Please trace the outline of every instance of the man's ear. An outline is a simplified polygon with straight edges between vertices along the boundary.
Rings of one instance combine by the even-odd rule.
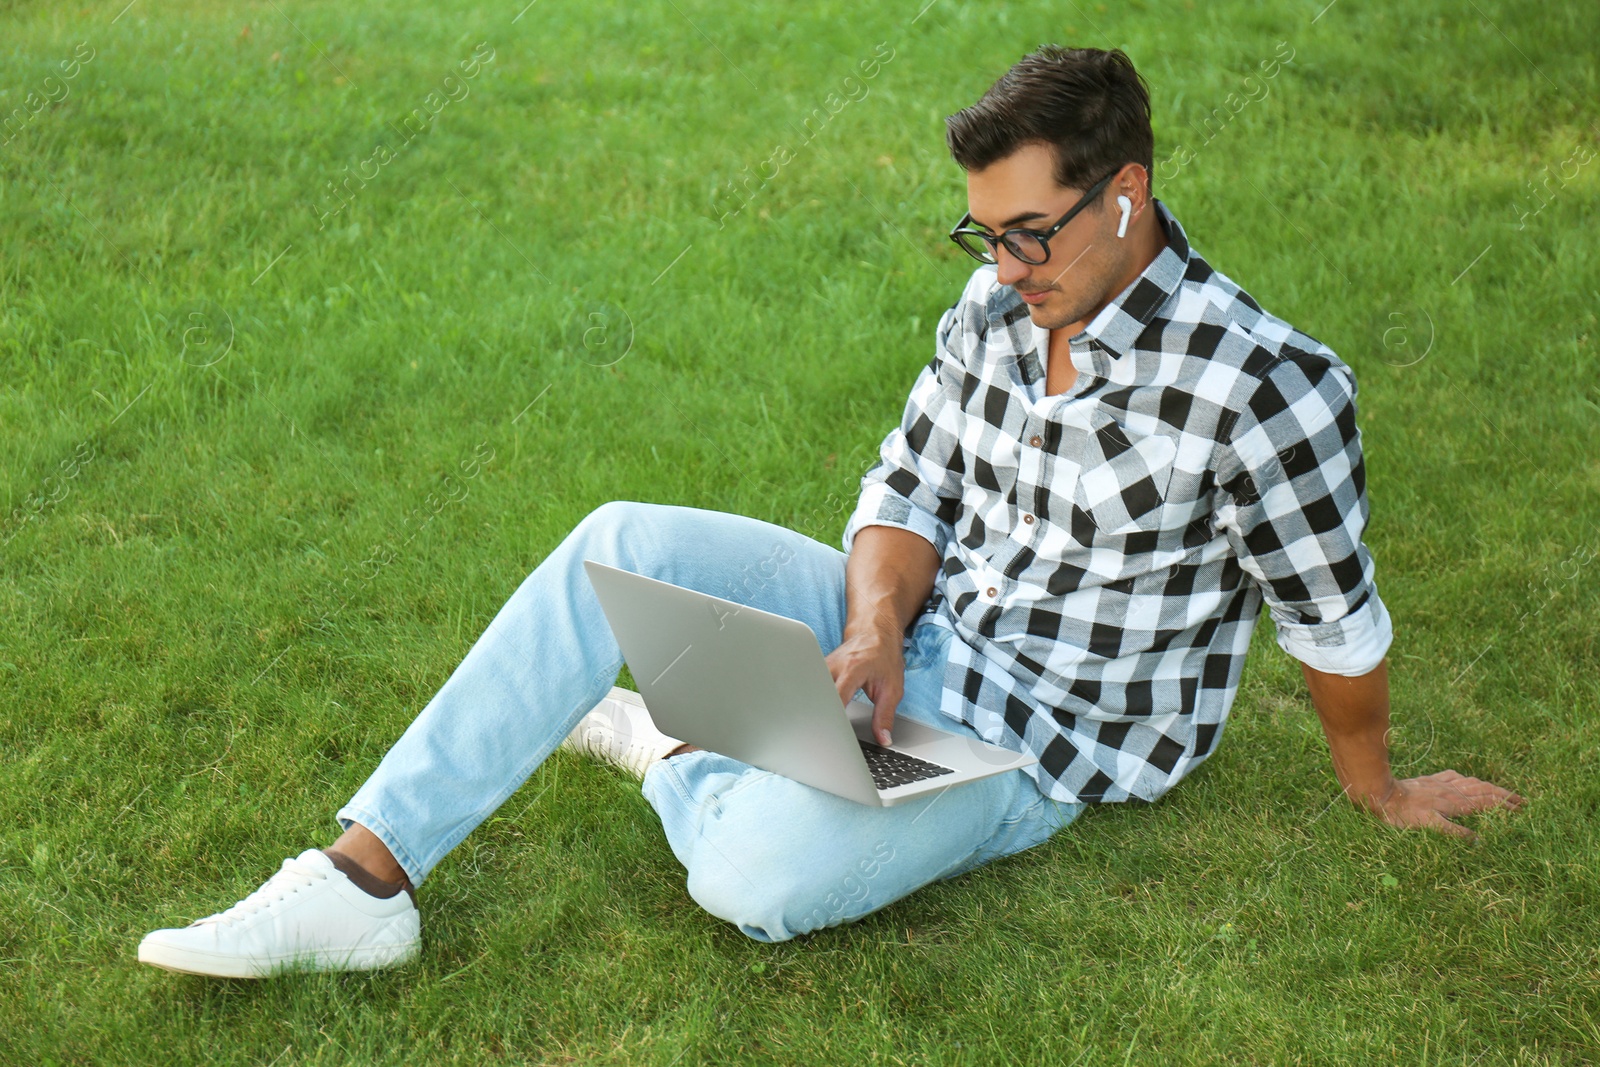
[[[1115,196],[1127,196],[1133,205],[1130,221],[1138,219],[1148,207],[1151,200],[1149,181],[1149,173],[1141,164],[1133,164],[1119,178],[1114,184],[1117,191]]]

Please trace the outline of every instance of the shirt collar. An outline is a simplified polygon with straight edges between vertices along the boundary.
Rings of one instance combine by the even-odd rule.
[[[1097,342],[1114,356],[1125,355],[1159,310],[1176,294],[1189,269],[1191,250],[1183,227],[1162,201],[1153,197],[1151,201],[1166,235],[1167,245],[1127,288],[1101,310],[1083,331],[1082,336]],[[990,315],[1010,324],[1028,318],[1027,305],[1012,286],[1002,286]],[[1048,331],[1034,324],[1032,332],[1039,351],[1047,349]]]

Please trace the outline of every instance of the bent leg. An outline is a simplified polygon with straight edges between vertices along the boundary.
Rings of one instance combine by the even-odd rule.
[[[946,789],[888,809],[859,804],[708,751],[695,751],[655,764],[641,787],[661,817],[672,849],[688,871],[687,890],[700,905],[756,940],[775,941],[861,918],[931,882],[955,876],[994,859],[1037,845],[1074,819],[1085,805],[1056,802],[1044,796],[1024,770],[1016,770]],[[915,628],[907,655],[906,690],[896,714],[950,730],[967,729],[937,711],[951,632],[924,620]]]
[[[519,586],[449,678],[336,817],[343,828],[359,822],[382,840],[414,885],[420,885],[436,864],[515,791],[613,685],[624,661],[581,562],[591,559],[803,621],[829,650],[841,641],[845,612],[844,553],[791,530],[742,515],[672,505],[613,501],[595,508]]]

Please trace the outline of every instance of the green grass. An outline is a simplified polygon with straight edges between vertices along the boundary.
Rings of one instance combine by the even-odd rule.
[[[625,5],[520,4],[140,3],[4,5],[0,32],[0,138],[0,539],[0,1063],[612,1062],[1577,1064],[1600,1059],[1600,719],[1596,215],[1600,163],[1562,163],[1599,147],[1595,5],[1474,3],[934,4]],[[139,936],[230,904],[299,848],[332,840],[334,812],[438,687],[514,587],[585,513],[616,497],[750,513],[836,545],[855,492],[971,266],[943,236],[965,205],[941,124],[1028,49],[1050,41],[1127,49],[1152,85],[1159,161],[1187,143],[1194,159],[1155,183],[1202,253],[1274,311],[1330,345],[1357,371],[1379,584],[1393,617],[1394,765],[1408,775],[1452,767],[1523,792],[1526,811],[1477,817],[1478,846],[1386,828],[1342,802],[1301,677],[1263,622],[1219,752],[1154,808],[1097,808],[1045,846],[927,889],[859,923],[782,945],[759,945],[700,911],[634,783],[559,754],[441,866],[421,894],[428,939],[421,963],[399,972],[236,983],[175,976],[133,962]],[[495,58],[321,230],[315,205],[482,43]],[[1295,56],[1206,142],[1200,126],[1283,41]],[[894,55],[836,116],[802,126],[882,42]],[[728,183],[757,174],[780,145],[794,156],[731,217]],[[82,41],[94,52],[72,80],[46,82]],[[1519,223],[1532,181],[1551,175],[1542,210]],[[27,93],[60,97],[33,115]]]

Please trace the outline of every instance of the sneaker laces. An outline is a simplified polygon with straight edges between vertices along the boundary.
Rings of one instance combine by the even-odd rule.
[[[624,715],[619,715],[602,722],[592,722],[580,731],[575,748],[583,754],[603,760],[618,762],[626,766],[647,762],[665,742],[665,735],[636,733],[634,721]]]
[[[206,923],[229,924],[241,921],[254,915],[299,890],[329,877],[329,872],[318,869],[291,857],[284,860],[280,869],[256,890],[226,910],[195,921],[196,926]]]
[[[633,736],[630,721],[622,717],[608,714],[595,713],[595,718],[585,722],[574,734],[572,747],[584,754],[594,756],[607,756],[614,752],[626,752],[640,746]]]

